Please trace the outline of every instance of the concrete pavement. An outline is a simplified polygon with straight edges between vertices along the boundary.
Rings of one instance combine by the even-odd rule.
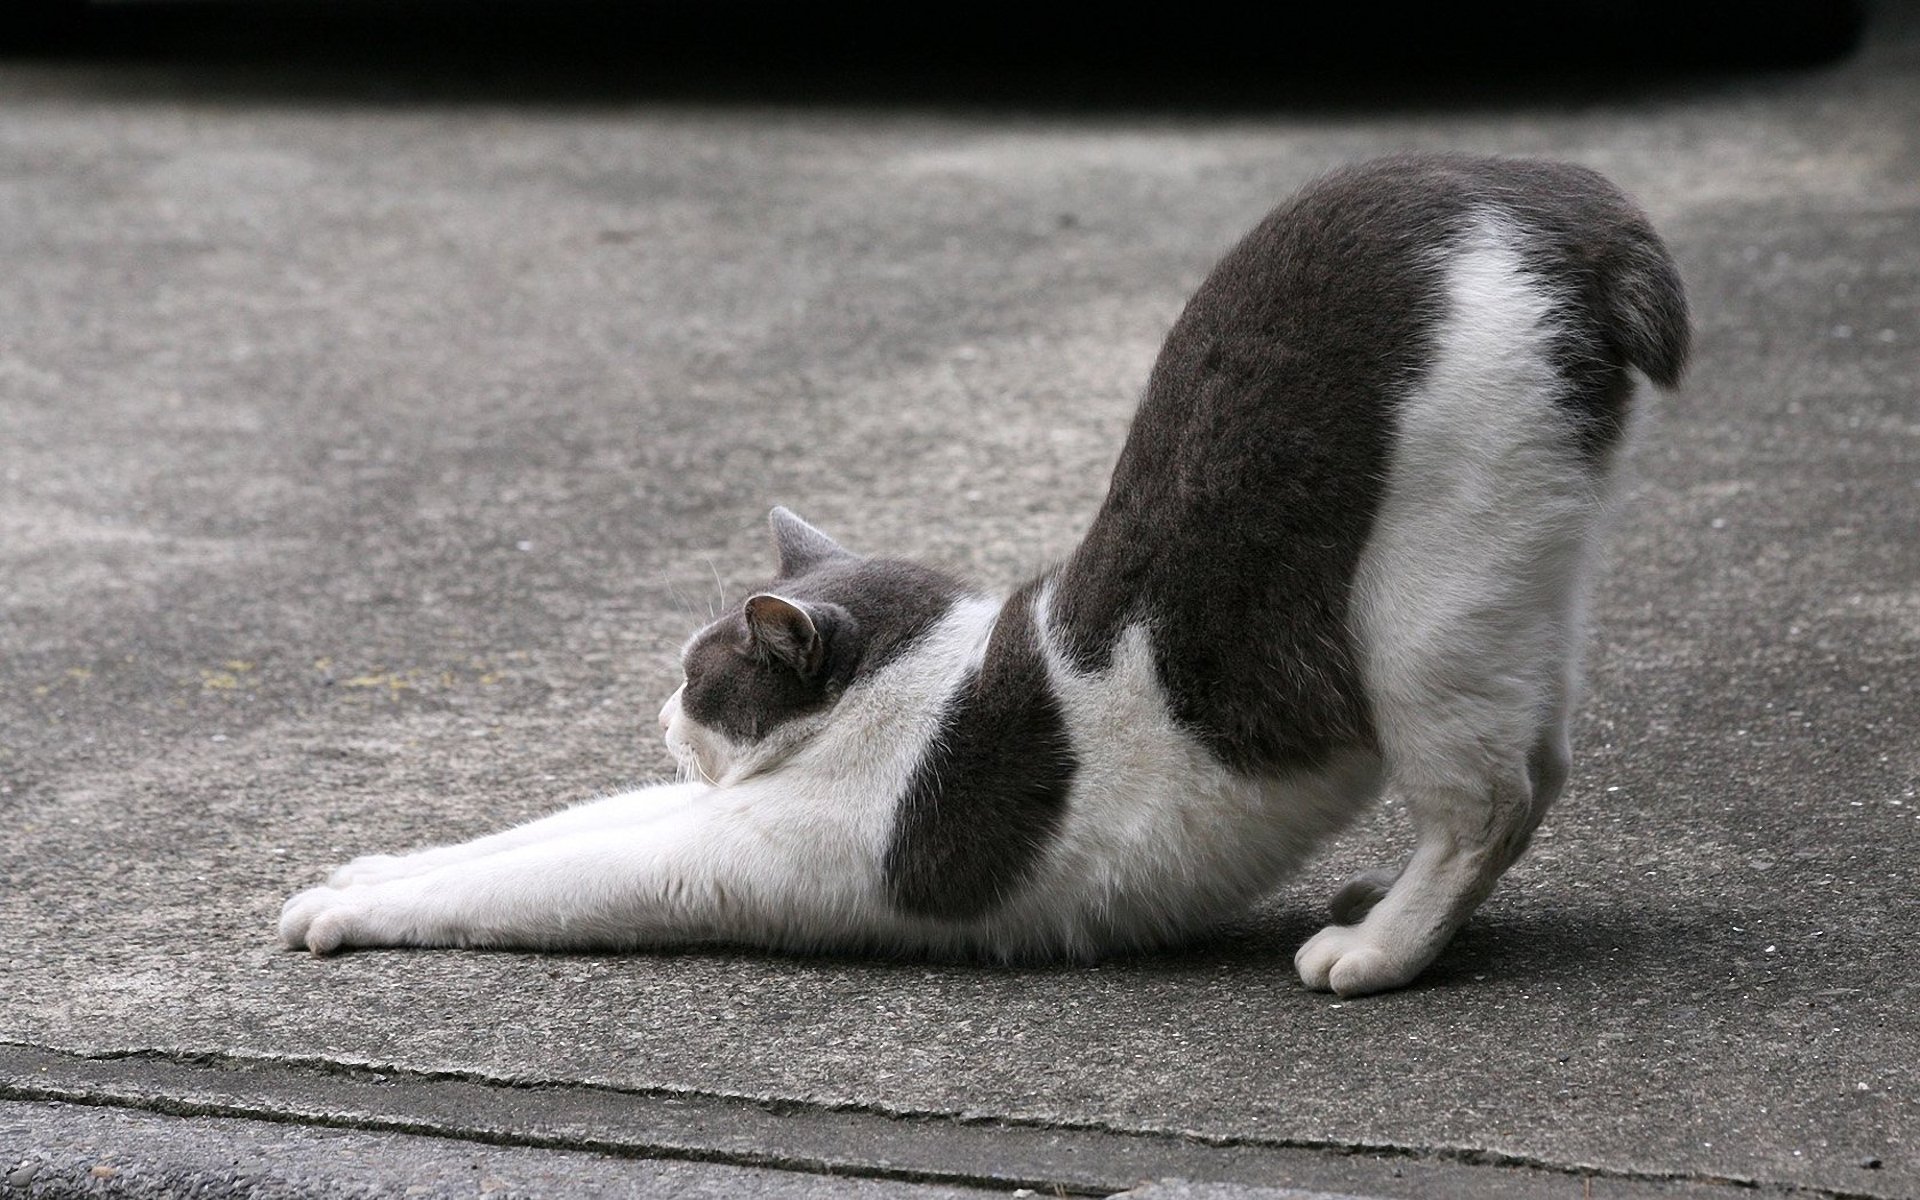
[[[801,1192],[849,1175],[875,1195],[1031,1188],[1106,1195],[1160,1179],[1394,1196],[1920,1195],[1920,794],[1920,400],[1920,28],[1896,15],[1852,62],[1817,71],[1664,81],[1594,94],[1193,114],[599,99],[437,99],[177,69],[18,63],[0,67],[0,917],[0,1192],[423,1193]],[[1413,146],[1559,156],[1598,166],[1640,196],[1674,246],[1696,304],[1700,351],[1686,391],[1658,404],[1599,592],[1574,786],[1528,857],[1418,988],[1347,1004],[1301,990],[1289,962],[1339,878],[1406,845],[1400,814],[1382,812],[1246,921],[1187,952],[1056,971],[777,957],[725,951],[626,957],[375,951],[319,961],[274,946],[279,901],[349,855],[469,836],[669,769],[650,724],[685,633],[768,571],[764,511],[785,502],[857,548],[933,558],[1001,585],[1070,546],[1096,503],[1160,335],[1215,256],[1283,194],[1338,162]]]

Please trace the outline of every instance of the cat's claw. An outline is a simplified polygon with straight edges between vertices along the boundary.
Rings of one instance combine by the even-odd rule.
[[[1424,964],[1419,962],[1408,963],[1404,956],[1395,955],[1375,943],[1363,926],[1333,925],[1323,929],[1301,946],[1295,957],[1296,969],[1303,984],[1311,990],[1335,992],[1344,998],[1393,989],[1410,982]]]

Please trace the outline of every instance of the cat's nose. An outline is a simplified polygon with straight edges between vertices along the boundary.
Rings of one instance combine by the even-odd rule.
[[[658,723],[664,732],[670,728],[671,718],[671,701],[663,706],[658,715]]]

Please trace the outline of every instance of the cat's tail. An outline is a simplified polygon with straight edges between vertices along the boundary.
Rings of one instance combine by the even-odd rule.
[[[1642,218],[1624,229],[1601,276],[1610,332],[1627,361],[1664,389],[1676,386],[1685,370],[1690,351],[1691,327],[1689,308],[1678,270],[1661,239]]]

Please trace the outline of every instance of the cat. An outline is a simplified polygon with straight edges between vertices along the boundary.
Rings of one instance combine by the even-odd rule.
[[[1009,961],[1076,960],[1173,944],[1246,909],[1384,792],[1408,808],[1417,843],[1405,866],[1362,871],[1332,897],[1330,923],[1298,949],[1294,965],[1305,987],[1351,996],[1404,986],[1432,961],[1515,860],[1568,780],[1579,645],[1597,531],[1617,490],[1639,375],[1674,388],[1689,354],[1689,315],[1675,264],[1642,213],[1598,173],[1566,163],[1404,155],[1337,170],[1276,209],[1219,262],[1175,323],[1156,362],[1103,504],[1072,555],[1001,598],[931,567],[857,554],[782,507],[771,512],[778,567],[771,583],[685,643],[683,680],[659,716],[683,779],[606,798],[464,845],[355,859],[284,905],[281,940],[323,955],[353,945],[633,949],[712,941],[798,951],[885,952]]]

